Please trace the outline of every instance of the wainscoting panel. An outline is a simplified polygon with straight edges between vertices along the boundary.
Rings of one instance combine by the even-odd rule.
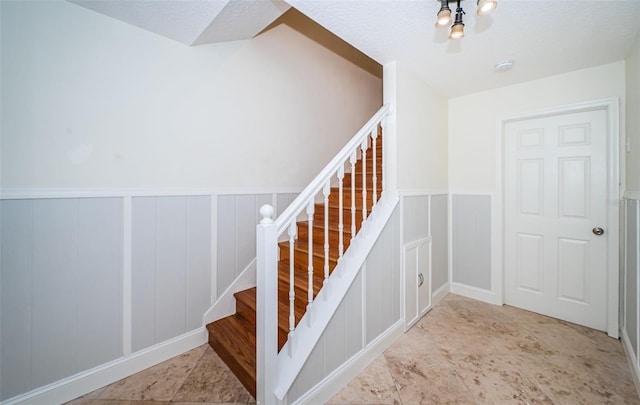
[[[452,282],[484,290],[491,290],[491,196],[485,195],[452,195]]]
[[[237,266],[235,249],[237,237],[236,220],[237,213],[236,200],[236,196],[217,196],[217,266],[216,292],[215,296],[218,297],[225,291],[235,278]]]
[[[429,236],[429,203],[430,195],[411,195],[411,196],[402,196],[403,224],[403,242],[406,244]]]
[[[186,275],[187,271],[186,264],[186,197],[157,197],[156,201],[155,268],[155,294],[154,298],[155,308],[153,315],[156,319],[156,329],[153,343],[159,343],[186,332]],[[137,268],[133,266],[132,271],[136,274]],[[138,329],[134,321],[134,332]],[[134,295],[134,309],[136,300]],[[134,244],[133,251],[137,248]]]
[[[0,399],[5,399],[29,390],[35,386],[31,382],[31,343],[33,326],[31,298],[33,294],[32,288],[33,246],[33,209],[34,201],[26,200],[11,200],[0,202],[1,250],[1,278],[0,287],[1,291],[0,314],[2,322],[0,352]]]
[[[70,199],[38,200],[34,206],[34,221],[33,244],[39,248],[33,250],[32,284],[33,292],[31,303],[32,307],[32,315],[33,339],[37,338],[37,331],[46,331],[47,338],[39,344],[32,346],[32,363],[41,367],[32,367],[32,383],[36,386],[40,386],[76,372],[74,351],[75,339],[69,339],[69,335],[77,337],[79,327],[75,321],[77,290],[71,286],[75,284],[78,267],[77,257],[78,249],[78,200]]]
[[[117,198],[88,199],[67,198],[69,199],[5,200],[0,202],[2,237],[2,291],[2,342],[0,363],[2,378],[1,399],[6,399],[122,356],[121,334],[122,270],[122,201]]]
[[[78,261],[78,325],[79,341],[74,350],[78,357],[78,370],[85,370],[110,361],[122,355],[122,264],[123,260],[122,219],[122,200],[117,198],[88,198],[79,200],[79,238]]]
[[[345,325],[347,325],[345,338],[346,342],[345,349],[345,359],[349,359],[363,349],[363,330],[362,325],[363,303],[363,278],[362,273],[357,276],[352,285],[349,292],[345,298],[343,304],[345,307]],[[331,341],[327,340],[325,344],[325,350],[331,350]],[[330,371],[332,368],[328,368]]]
[[[184,194],[171,190],[131,190],[64,191],[41,193],[34,189],[25,198],[2,195],[0,202],[0,247],[2,252],[0,274],[0,400],[39,403],[59,403],[61,398],[72,399],[133,372],[166,359],[168,354],[204,343],[203,316],[217,298],[217,291],[223,291],[255,256],[255,232],[261,204],[275,204],[278,212],[282,212],[297,194],[288,192],[279,194],[220,194],[199,190]],[[360,336],[348,341],[349,353],[354,351],[353,339],[362,341]]]
[[[211,253],[211,239],[210,196],[178,196],[176,197],[135,197],[132,202],[132,349],[136,351],[178,336],[200,326],[204,312],[208,309],[210,303]]]
[[[212,295],[210,279],[212,266],[211,259],[211,237],[212,233],[211,224],[211,197],[191,197],[187,199],[187,221],[186,226],[189,231],[186,236],[187,240],[186,251],[187,269],[186,292],[189,298],[187,301],[186,316],[187,330],[193,330],[202,326],[203,316],[212,303]]]
[[[639,260],[640,250],[640,231],[639,227],[640,217],[640,200],[630,199],[625,199],[626,210],[625,215],[626,219],[625,228],[626,232],[625,243],[625,268],[624,287],[622,292],[625,304],[624,311],[625,314],[624,327],[628,340],[629,345],[636,362],[638,362],[638,328],[640,320],[640,310],[638,302],[638,280],[640,268]]]
[[[132,203],[132,253],[131,258],[132,266],[132,351],[136,351],[152,345],[156,342],[155,335],[156,328],[155,293],[156,277],[155,266],[156,256],[155,252],[156,216],[156,199],[152,196],[142,198],[133,198]]]
[[[436,291],[448,282],[448,219],[447,205],[448,195],[432,195],[430,205],[430,214],[432,245],[432,266],[431,270],[432,274],[432,292]]]
[[[377,241],[365,263],[365,267],[366,321],[366,332],[365,341],[369,344],[383,332],[401,318],[400,285],[401,287],[400,266],[400,226],[397,217],[399,210],[393,215],[386,228]]]

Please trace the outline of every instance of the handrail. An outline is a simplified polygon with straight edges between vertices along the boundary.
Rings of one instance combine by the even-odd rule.
[[[306,206],[307,203],[318,194],[339,168],[347,160],[354,150],[362,141],[378,124],[382,119],[390,110],[389,104],[382,106],[376,113],[356,134],[310,183],[286,209],[282,213],[274,222],[277,226],[277,234],[280,235]]]

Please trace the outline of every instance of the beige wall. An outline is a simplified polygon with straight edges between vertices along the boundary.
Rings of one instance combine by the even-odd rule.
[[[63,1],[38,1],[34,2],[2,2],[2,64],[1,183],[3,188],[38,188],[219,187],[242,188],[303,187],[381,105],[382,80],[351,63],[288,26],[281,23],[253,40],[189,47]]]
[[[448,181],[447,146],[447,99],[433,90],[413,72],[405,68],[402,64],[397,64],[397,135],[398,189],[403,190],[446,190]]]
[[[629,55],[626,60],[626,136],[630,140],[631,152],[626,154],[626,189],[629,191],[640,192],[640,35],[636,40]]]
[[[470,192],[493,193],[500,187],[496,179],[497,140],[500,134],[500,120],[518,115],[541,110],[546,108],[618,96],[623,101],[625,90],[625,65],[623,61],[591,68],[465,96],[449,99],[449,185],[452,192]]]

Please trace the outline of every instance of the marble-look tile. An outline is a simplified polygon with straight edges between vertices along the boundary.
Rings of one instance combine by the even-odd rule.
[[[553,404],[550,398],[538,388],[536,384],[522,374],[518,365],[519,359],[513,356],[497,355],[470,355],[468,356],[453,356],[450,360],[453,367],[466,386],[473,394],[478,404],[498,404],[502,403],[521,404]]]
[[[394,342],[387,350],[399,354],[438,354],[442,355],[443,353],[437,342],[437,337],[424,327],[422,323],[418,323]]]
[[[436,349],[446,356],[461,354],[490,354],[495,353],[496,349],[492,344],[490,339],[486,336],[476,331],[472,332],[466,332],[453,328],[450,334],[430,334],[429,338]]]
[[[96,401],[99,397],[105,389],[107,387],[102,387],[85,395],[68,402],[64,404],[67,405],[84,405],[93,404],[95,399]]]
[[[173,401],[202,403],[203,402],[222,403],[247,404],[251,396],[250,394],[219,357],[211,348],[207,348],[204,354],[175,396],[173,397]]]
[[[635,391],[628,368],[623,368],[616,371],[598,360],[584,356],[552,355],[554,356],[523,356],[521,368],[524,374],[534,381],[542,391],[546,393],[554,403],[589,404],[640,404],[640,400]]]
[[[171,400],[170,405],[234,405],[237,403],[233,402],[228,403],[226,402],[178,402],[172,401]]]
[[[93,399],[86,404],[97,405],[167,405],[167,402],[161,401],[132,400],[125,400],[103,399]]]
[[[395,355],[385,353],[390,372],[396,384],[403,404],[475,404],[473,394],[468,390],[457,374],[456,370],[448,364],[444,364],[428,354],[412,355],[407,354]]]
[[[490,353],[497,354],[512,354],[525,353],[535,355],[548,355],[557,353],[556,349],[542,341],[534,334],[529,330],[517,324],[505,322],[488,321],[478,324],[478,333],[482,334],[489,341],[494,350]]]
[[[559,321],[564,325],[574,330],[592,341],[593,343],[591,355],[605,361],[614,361],[618,363],[626,363],[626,356],[620,340],[615,338],[609,337],[606,332],[600,331],[564,321]]]
[[[599,332],[591,330],[587,331],[584,330],[589,328],[578,327],[567,323],[557,323],[559,324],[535,325],[531,324],[523,325],[523,330],[527,330],[554,353],[547,353],[550,354],[579,355],[587,353],[596,358],[608,361],[612,359],[618,361],[625,360],[625,356],[620,341],[616,339],[608,338],[604,332]]]
[[[203,355],[208,345],[203,345],[192,350],[112,384],[106,387],[99,398],[103,399],[168,401],[172,399],[178,391],[189,374]]]
[[[362,372],[333,397],[327,404],[330,405],[355,404],[401,404],[400,397],[384,356],[379,356]]]
[[[472,323],[473,323],[479,320],[484,320],[488,319],[498,321],[505,321],[505,315],[500,311],[500,307],[487,303],[475,301],[452,301],[447,303],[460,317]]]
[[[428,331],[432,334],[449,334],[454,329],[464,332],[474,331],[473,325],[463,318],[447,304],[442,304],[432,309],[426,314],[415,324],[413,328],[420,327]]]
[[[517,324],[523,323],[540,324],[559,324],[563,321],[525,310],[507,305],[504,305],[499,308],[500,313],[504,319]]]

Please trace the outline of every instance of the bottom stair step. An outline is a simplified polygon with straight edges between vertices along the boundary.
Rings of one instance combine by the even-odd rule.
[[[232,315],[207,325],[209,336],[209,344],[219,356],[229,367],[252,396],[256,398],[256,332],[255,325],[238,315]]]

